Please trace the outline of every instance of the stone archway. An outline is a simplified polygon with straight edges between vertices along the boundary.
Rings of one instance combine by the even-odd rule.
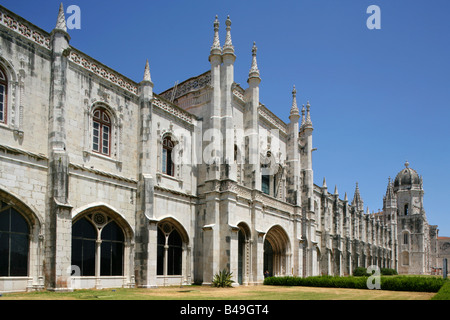
[[[270,276],[281,276],[290,274],[291,264],[291,254],[289,238],[285,230],[280,226],[273,226],[267,233],[264,242],[264,272],[268,271]]]

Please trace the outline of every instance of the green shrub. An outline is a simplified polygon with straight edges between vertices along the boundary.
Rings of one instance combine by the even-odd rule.
[[[398,275],[398,274],[397,270],[388,268],[381,268],[380,273],[381,271],[381,275]]]
[[[356,268],[355,268],[353,272],[353,276],[359,277],[360,276],[368,276],[367,269],[363,267],[358,267]]]
[[[232,279],[232,273],[224,269],[224,270],[215,275],[212,282],[212,286],[217,287],[223,287],[221,288],[227,287],[231,287],[234,282]]]
[[[367,282],[369,278],[366,274],[366,276],[350,276],[346,277],[332,276],[314,276],[305,278],[297,277],[269,277],[264,280],[264,285],[291,286],[329,287],[340,288],[368,289]],[[384,290],[404,291],[427,292],[438,292],[445,282],[445,280],[441,278],[417,276],[381,276],[380,281],[381,289]],[[447,294],[450,295],[450,284],[449,286]]]
[[[436,295],[432,297],[432,300],[450,300],[450,280],[446,280],[443,285],[437,293]]]

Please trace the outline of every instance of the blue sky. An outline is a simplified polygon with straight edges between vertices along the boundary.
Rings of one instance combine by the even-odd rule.
[[[450,214],[447,205],[450,194],[450,142],[450,0],[371,0],[367,0],[225,1],[102,1],[63,1],[65,8],[76,3],[81,9],[81,30],[69,30],[73,46],[135,81],[142,79],[146,58],[150,61],[152,77],[157,94],[171,87],[176,83],[209,70],[208,56],[213,34],[213,21],[216,13],[221,23],[220,36],[222,45],[225,39],[225,21],[228,14],[232,21],[232,37],[236,52],[235,81],[245,88],[251,61],[251,48],[254,40],[258,47],[258,62],[261,74],[260,101],[287,123],[292,99],[292,86],[296,85],[300,105],[310,100],[316,150],[313,161],[315,183],[321,186],[324,176],[332,193],[336,184],[342,199],[346,191],[351,201],[357,181],[365,204],[371,212],[381,208],[389,176],[394,178],[406,161],[423,176],[425,193],[424,202],[429,224],[439,224],[440,236],[450,236]],[[47,31],[54,29],[60,1],[2,0],[0,4]],[[366,25],[368,6],[375,4],[381,8],[381,30],[369,30]]]

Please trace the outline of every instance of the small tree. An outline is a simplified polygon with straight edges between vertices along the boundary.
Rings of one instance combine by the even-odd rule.
[[[224,270],[215,275],[213,279],[212,284],[215,287],[221,287],[223,288],[228,287],[232,287],[232,285],[234,282],[232,279],[232,273],[224,269]]]

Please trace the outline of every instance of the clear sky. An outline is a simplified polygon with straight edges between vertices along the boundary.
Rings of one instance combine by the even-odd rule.
[[[251,61],[251,48],[254,40],[258,48],[258,63],[261,74],[260,101],[287,123],[292,100],[292,86],[296,85],[299,105],[311,102],[311,114],[314,127],[314,151],[313,166],[315,183],[321,186],[325,176],[330,193],[337,184],[341,199],[346,191],[351,201],[358,181],[365,207],[372,212],[381,208],[389,177],[393,179],[404,166],[405,161],[423,177],[425,193],[424,202],[429,224],[439,224],[440,236],[450,236],[450,211],[447,207],[450,196],[450,125],[450,1],[446,0],[313,0],[273,1],[257,0],[234,1],[190,0],[145,1],[63,0],[64,7],[76,4],[81,8],[81,30],[69,30],[71,45],[137,82],[142,79],[146,59],[149,59],[155,92],[159,93],[184,80],[210,70],[208,58],[213,35],[213,21],[216,14],[221,22],[220,37],[223,45],[225,38],[225,21],[228,14],[232,21],[232,37],[237,57],[235,65],[235,81],[245,88]],[[1,0],[0,4],[49,32],[55,27],[60,0]],[[378,5],[381,11],[381,29],[368,30],[366,22],[370,15],[366,11],[369,5]]]

